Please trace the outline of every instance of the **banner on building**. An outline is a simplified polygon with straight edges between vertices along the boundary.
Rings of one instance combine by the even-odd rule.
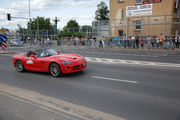
[[[151,15],[152,15],[152,4],[142,4],[144,5],[131,6],[127,6],[126,9],[126,15],[127,17],[136,16]]]
[[[158,3],[162,1],[163,0],[144,0],[143,3],[144,4],[154,3]]]

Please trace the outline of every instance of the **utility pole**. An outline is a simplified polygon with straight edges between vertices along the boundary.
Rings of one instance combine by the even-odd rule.
[[[28,0],[29,11],[29,15],[30,25],[30,37],[29,35],[30,39],[30,44],[33,45],[32,33],[31,26],[31,15],[30,4],[30,0]]]

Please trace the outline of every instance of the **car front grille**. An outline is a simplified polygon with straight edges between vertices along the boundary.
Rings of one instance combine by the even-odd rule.
[[[77,66],[73,66],[72,70],[77,70],[82,68],[82,65],[75,65]]]

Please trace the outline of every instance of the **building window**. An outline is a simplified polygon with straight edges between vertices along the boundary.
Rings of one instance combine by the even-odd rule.
[[[135,0],[135,4],[142,4],[142,0]]]
[[[121,3],[125,1],[126,0],[118,0],[119,3]]]
[[[124,19],[124,10],[121,10],[121,19]]]
[[[141,30],[141,20],[137,20],[135,21],[136,27],[135,25],[135,30]]]
[[[118,32],[119,36],[123,36],[123,30],[118,30]]]

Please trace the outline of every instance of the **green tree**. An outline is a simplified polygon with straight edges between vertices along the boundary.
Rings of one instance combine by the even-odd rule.
[[[36,29],[43,30],[48,30],[53,29],[53,24],[51,24],[50,19],[50,18],[39,17],[39,15],[37,18],[33,18],[31,21],[31,25],[29,21],[27,25],[29,30],[31,26],[32,31],[33,30],[38,30]]]
[[[70,32],[75,33],[73,32],[78,32],[79,29],[75,29],[79,27],[79,25],[77,21],[75,20],[70,20],[66,23],[68,24],[63,28],[63,31]]]
[[[97,5],[97,9],[98,8],[95,13],[95,19],[98,20],[109,20],[109,13],[108,6],[105,4],[106,3],[101,1],[101,3]]]
[[[79,27],[79,25],[76,20],[69,20],[66,26],[67,27]]]

